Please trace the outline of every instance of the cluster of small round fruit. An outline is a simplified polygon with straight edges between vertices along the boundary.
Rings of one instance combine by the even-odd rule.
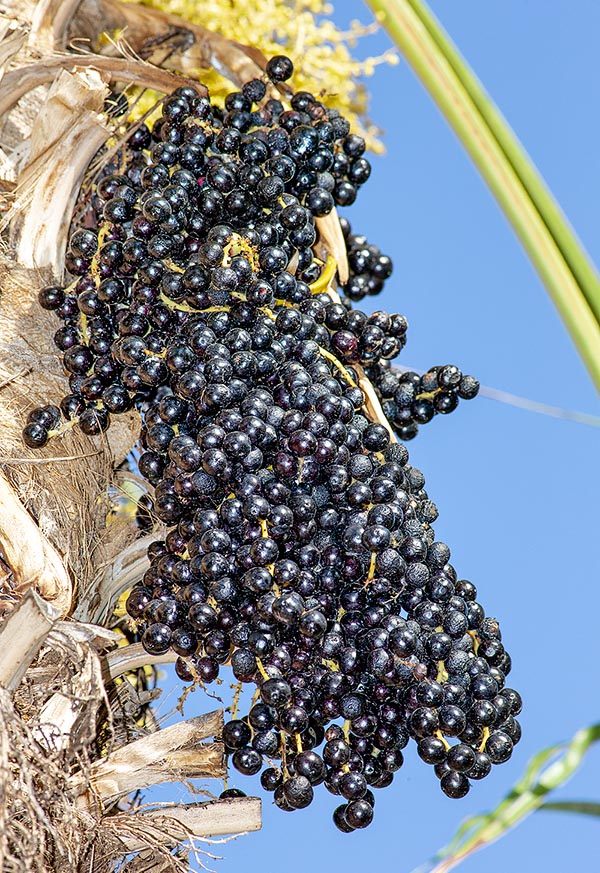
[[[403,761],[402,751],[412,737],[423,760],[433,765],[446,795],[459,798],[496,763],[506,761],[519,737],[519,695],[504,686],[510,664],[496,620],[486,617],[471,583],[457,578],[447,545],[436,541],[431,525],[438,513],[391,426],[407,439],[416,425],[476,394],[477,383],[450,365],[421,376],[397,374],[388,364],[404,346],[407,323],[402,315],[353,310],[352,301],[381,290],[392,263],[343,224],[351,274],[344,287],[336,285],[336,262],[321,250],[320,221],[338,206],[351,204],[370,171],[363,140],[350,132],[347,121],[305,91],[282,101],[268,96],[266,81],[254,80],[228,96],[222,109],[191,87],[182,87],[163,102],[162,116],[151,129],[139,123],[128,137],[118,171],[109,167],[97,182],[82,225],[72,233],[66,264],[73,281],[41,290],[39,303],[64,321],[54,337],[69,375],[70,392],[59,405],[33,410],[23,433],[26,444],[36,447],[74,423],[93,436],[109,427],[110,416],[135,407],[142,414],[140,472],[152,487],[152,510],[170,531],[148,548],[150,567],[126,600],[148,654],[175,652],[180,679],[210,684],[229,663],[237,680],[255,686],[254,703],[243,717],[234,701],[223,739],[233,765],[241,774],[261,774],[261,783],[284,811],[307,807],[319,783],[344,800],[333,818],[343,832],[367,826],[373,817],[374,789],[389,786]],[[291,75],[290,60],[277,56],[265,69],[274,86]]]

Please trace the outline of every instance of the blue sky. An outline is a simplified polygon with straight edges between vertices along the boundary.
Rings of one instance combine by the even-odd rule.
[[[598,625],[600,602],[597,506],[599,493],[598,430],[478,398],[445,418],[439,416],[408,445],[412,462],[425,472],[428,490],[441,512],[435,533],[450,545],[459,575],[474,580],[486,612],[500,618],[505,642],[514,659],[510,682],[524,695],[523,738],[512,759],[458,802],[444,798],[430,769],[408,748],[405,765],[390,788],[378,792],[375,821],[367,831],[342,836],[330,822],[336,799],[321,790],[310,809],[291,815],[277,811],[264,796],[264,830],[223,847],[224,860],[212,863],[222,873],[304,873],[308,870],[354,873],[372,868],[408,873],[448,840],[464,817],[494,806],[515,781],[533,752],[571,736],[579,727],[599,720]],[[371,306],[405,313],[411,328],[400,362],[423,370],[434,364],[455,363],[487,385],[554,405],[600,414],[597,394],[551,302],[498,207],[434,105],[404,62],[395,67],[381,67],[370,81],[373,117],[385,130],[386,155],[375,159],[372,177],[349,214],[352,224],[394,258],[395,272],[384,295]],[[600,263],[600,162],[598,114],[600,83],[597,60],[600,7],[596,0],[431,0],[434,9],[537,164],[596,263]],[[538,813],[500,842],[461,865],[465,873],[519,871],[534,863],[548,873],[598,867],[597,823],[556,813]],[[562,796],[599,800],[600,750],[594,750]],[[338,0],[335,18],[369,20],[369,11],[359,0]],[[388,46],[384,33],[365,41],[362,50],[374,53]],[[186,706],[188,716],[209,707],[199,691]],[[241,777],[233,783],[248,791],[252,781]]]

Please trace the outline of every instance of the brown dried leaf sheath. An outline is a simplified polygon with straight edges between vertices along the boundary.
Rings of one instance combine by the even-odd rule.
[[[131,816],[116,816],[110,821],[129,852],[142,848],[145,833],[152,832],[159,836],[167,833],[175,841],[177,837],[181,840],[189,836],[217,836],[231,833],[238,829],[245,832],[261,829],[261,811],[259,798],[247,798],[221,800],[205,803],[163,807],[141,812],[132,823]]]
[[[139,789],[165,781],[178,781],[182,778],[224,777],[225,773],[223,761],[223,748],[220,742],[203,743],[208,738],[222,735],[223,713],[219,711],[178,723],[120,748],[104,759],[94,762],[84,780],[76,778],[73,784],[82,805],[87,806],[97,800],[108,802]]]
[[[35,299],[36,289],[44,282],[40,274],[0,263],[0,383],[6,383],[0,391],[0,458],[47,459],[47,464],[0,464],[5,478],[0,483],[4,496],[3,520],[0,524],[0,546],[13,577],[16,593],[35,583],[50,601],[59,601],[64,614],[71,606],[67,585],[85,589],[99,562],[108,559],[123,547],[106,530],[106,516],[109,508],[107,490],[112,478],[113,463],[120,462],[135,440],[138,425],[135,414],[117,422],[107,438],[90,438],[73,428],[41,450],[30,450],[24,446],[20,435],[24,419],[31,408],[49,402],[57,403],[66,391],[65,378],[51,339],[56,326],[54,317],[40,310]],[[78,460],[51,462],[55,456],[73,457]],[[50,554],[56,565],[56,573],[50,572]],[[63,575],[66,566],[69,576]]]
[[[0,628],[0,685],[10,691],[18,687],[28,668],[37,655],[44,640],[58,619],[60,612],[44,600],[33,590],[29,590],[23,598],[15,611]]]

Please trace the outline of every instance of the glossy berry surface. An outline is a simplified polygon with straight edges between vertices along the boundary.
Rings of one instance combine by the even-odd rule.
[[[432,525],[438,513],[404,444],[426,423],[476,395],[479,383],[453,365],[437,366],[422,375],[391,364],[406,344],[407,320],[401,313],[362,312],[353,305],[380,292],[393,272],[391,259],[340,219],[349,275],[343,286],[328,247],[327,221],[335,220],[334,208],[352,204],[370,173],[364,140],[352,133],[343,117],[306,92],[291,95],[286,110],[266,92],[292,76],[292,62],[281,56],[268,61],[265,80],[254,79],[226,97],[223,108],[185,86],[164,100],[161,119],[132,133],[116,174],[106,166],[89,194],[85,227],[73,227],[66,262],[70,274],[62,287],[43,288],[39,303],[63,321],[54,337],[70,383],[64,401],[32,410],[22,435],[27,446],[38,449],[70,422],[93,438],[108,430],[112,417],[134,408],[141,417],[138,470],[149,486],[137,521],[144,532],[159,521],[167,532],[148,547],[148,568],[127,597],[127,610],[145,651],[156,658],[171,652],[181,681],[211,685],[229,665],[237,682],[256,693],[248,713],[233,705],[222,735],[230,766],[242,776],[256,775],[281,811],[307,808],[317,793],[335,796],[334,824],[345,833],[370,825],[377,791],[391,785],[412,741],[449,798],[465,797],[471,784],[508,759],[519,736],[520,696],[504,685],[511,666],[496,620],[486,615],[472,583],[457,576],[448,546],[436,539]],[[236,788],[221,796],[241,796]]]

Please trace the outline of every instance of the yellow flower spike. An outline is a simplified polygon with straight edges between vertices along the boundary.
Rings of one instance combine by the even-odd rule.
[[[62,435],[75,427],[78,423],[79,419],[76,417],[72,418],[72,419],[61,424],[57,427],[48,431],[48,439],[52,438],[56,436]]]
[[[473,647],[475,655],[477,656],[480,643],[479,635],[476,631],[472,630],[467,632],[471,637],[473,641]]]
[[[327,290],[337,271],[337,261],[330,255],[328,255],[323,269],[319,277],[312,283],[309,286],[313,295],[321,293]]]
[[[120,618],[127,615],[126,604],[131,589],[128,589],[121,594],[115,606],[113,613],[113,617]],[[124,634],[121,642],[120,640],[118,644],[120,646],[129,644]]]
[[[483,752],[485,749],[487,741],[490,735],[490,729],[486,726],[483,730],[483,735],[482,740],[479,747],[479,752]]]
[[[342,374],[344,378],[353,388],[357,388],[358,386],[341,362],[331,353],[321,347],[319,347],[320,354],[332,363]]]
[[[233,720],[237,719],[237,715],[239,706],[239,700],[243,690],[243,683],[239,682],[230,686],[234,693],[231,706],[229,709],[231,715],[231,719]]]
[[[82,336],[83,340],[86,345],[89,344],[90,336],[89,337],[88,321],[87,317],[84,313],[80,313],[80,324]]]
[[[367,578],[365,582],[363,587],[367,587],[372,581],[374,579],[375,573],[377,554],[376,552],[372,552],[371,555],[369,568]]]
[[[442,741],[446,750],[450,749],[450,745],[442,733],[441,730],[437,730],[434,735],[439,739]]]
[[[101,278],[100,280],[98,261],[100,250],[109,232],[109,225],[105,223],[101,227],[98,233],[97,245],[97,249],[92,259],[90,267],[90,271],[97,286],[100,284]]]
[[[204,312],[202,313],[210,312],[229,311],[229,307],[219,306],[213,306],[202,309],[202,310],[192,307],[185,303],[179,303],[170,299],[163,292],[159,292],[159,297],[162,303],[168,308],[174,310],[178,310],[191,313]]]
[[[164,259],[164,263],[167,268],[174,272],[182,274],[186,271],[184,268],[178,265],[171,259]]]
[[[379,154],[385,150],[379,137],[380,132],[367,116],[367,100],[361,77],[372,74],[378,64],[397,63],[397,53],[391,49],[380,55],[360,60],[352,55],[352,50],[360,40],[378,29],[376,24],[364,25],[354,20],[346,30],[339,29],[329,17],[333,11],[332,5],[322,0],[231,0],[227,3],[217,0],[203,0],[202,4],[191,0],[135,0],[142,4],[174,14],[240,43],[259,48],[266,57],[287,54],[295,64],[295,73],[291,84],[295,90],[308,90],[318,95],[326,105],[337,109],[345,115],[354,130],[366,140],[368,148]],[[222,103],[232,84],[214,69],[200,71],[202,82],[208,86],[213,101]],[[135,107],[135,116],[148,110],[157,97],[146,93]]]
[[[445,664],[443,660],[439,660],[438,663],[438,671],[436,679],[437,682],[442,684],[448,680],[449,675],[445,667]]]
[[[257,658],[257,663],[258,669],[263,679],[268,680],[270,679],[269,675],[266,671],[262,662],[260,658]]]

